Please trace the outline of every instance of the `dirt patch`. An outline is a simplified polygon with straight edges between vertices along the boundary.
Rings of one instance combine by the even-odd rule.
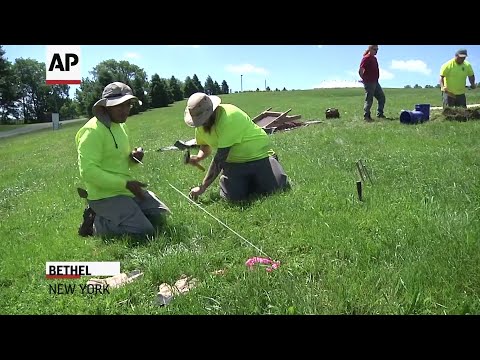
[[[442,111],[442,115],[444,116],[446,120],[457,121],[461,121],[480,120],[480,107],[476,108],[464,108],[455,107],[451,108],[446,108]]]

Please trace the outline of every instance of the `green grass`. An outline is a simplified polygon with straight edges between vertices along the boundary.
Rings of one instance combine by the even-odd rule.
[[[303,120],[321,119],[323,123],[271,135],[273,144],[292,183],[292,190],[258,200],[249,206],[231,206],[218,198],[218,179],[201,198],[201,206],[280,263],[280,268],[268,274],[261,266],[250,270],[245,266],[246,259],[262,254],[189,202],[169,186],[168,181],[186,195],[192,186],[199,184],[204,173],[181,164],[182,153],[178,151],[157,152],[158,148],[193,138],[193,131],[182,122],[185,101],[131,117],[128,121],[132,134],[132,146],[143,146],[146,150],[144,165],[136,168],[136,174],[174,211],[164,232],[148,244],[137,244],[127,239],[117,240],[80,237],[76,234],[84,206],[75,189],[81,184],[78,175],[74,137],[82,123],[65,125],[60,131],[42,131],[9,139],[0,139],[0,236],[2,243],[0,254],[0,313],[5,314],[479,314],[480,224],[480,158],[478,144],[480,121],[450,122],[433,112],[431,121],[420,125],[403,125],[398,121],[400,109],[412,110],[417,102],[440,106],[439,89],[384,89],[387,97],[386,116],[392,119],[365,123],[362,119],[363,93],[362,89],[330,89],[324,90],[231,94],[222,96],[223,101],[234,103],[247,111],[253,117],[270,106],[274,112],[292,108],[290,115],[301,114]],[[120,261],[122,272],[138,269],[145,273],[142,279],[104,295],[52,295],[48,285],[62,282],[44,279],[46,261]],[[197,278],[200,284],[188,293],[176,297],[167,307],[156,307],[153,302],[161,282],[173,283],[183,274]],[[355,162],[363,158],[375,182],[364,186],[364,203],[357,200],[355,184],[357,177]],[[338,107],[341,119],[324,120],[326,107]],[[480,103],[480,91],[469,91],[468,103]],[[218,269],[225,269],[225,275],[212,275]],[[68,280],[79,285],[87,280]]]
[[[25,126],[26,125],[0,125],[0,132],[5,131],[13,130],[13,129]]]

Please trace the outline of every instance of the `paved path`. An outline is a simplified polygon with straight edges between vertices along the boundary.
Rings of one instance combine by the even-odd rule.
[[[468,106],[467,104],[467,108],[480,107],[480,104],[469,104]],[[438,106],[436,107],[432,107],[429,109],[434,110],[442,110],[443,108],[442,106]]]
[[[53,129],[52,122],[48,122],[44,123],[29,124],[10,130],[4,131],[0,131],[0,139],[13,136],[24,134],[43,129]],[[60,124],[67,124],[81,121],[85,122],[89,119],[83,118],[79,119],[69,120],[60,121]]]

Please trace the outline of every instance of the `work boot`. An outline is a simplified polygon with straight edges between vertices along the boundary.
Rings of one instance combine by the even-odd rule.
[[[365,116],[364,114],[364,120],[367,122],[371,122],[374,120],[372,119],[370,114],[366,114]]]
[[[93,236],[93,227],[95,216],[95,212],[89,207],[88,207],[84,210],[83,217],[83,221],[78,230],[78,234],[83,237],[92,236]]]
[[[383,113],[382,114],[378,114],[377,117],[378,118],[380,118],[385,119],[386,117]]]

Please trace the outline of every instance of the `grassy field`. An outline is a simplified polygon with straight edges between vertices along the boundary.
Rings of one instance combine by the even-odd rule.
[[[290,191],[259,200],[248,206],[231,206],[218,198],[218,179],[201,198],[201,206],[282,265],[270,273],[260,266],[250,270],[244,265],[247,259],[262,254],[177,193],[168,183],[187,194],[190,188],[200,183],[204,173],[181,164],[182,153],[178,151],[158,152],[159,148],[193,138],[193,131],[183,123],[184,101],[132,117],[127,121],[132,133],[132,145],[146,148],[144,166],[138,166],[135,172],[173,211],[163,234],[145,245],[125,239],[118,240],[78,237],[77,232],[84,206],[75,189],[82,185],[78,174],[74,136],[83,123],[70,124],[57,131],[46,130],[9,139],[0,139],[0,236],[2,243],[0,254],[0,314],[479,314],[480,228],[480,184],[479,121],[452,122],[433,112],[431,121],[418,125],[405,125],[398,122],[401,109],[413,110],[418,102],[440,106],[439,89],[384,89],[387,97],[386,114],[389,119],[366,124],[363,120],[363,89],[327,89],[320,90],[222,95],[223,101],[238,105],[253,117],[270,106],[274,112],[293,108],[289,115],[302,114],[302,120],[322,119],[322,123],[271,135],[273,145],[293,185]],[[120,261],[122,273],[137,269],[144,273],[143,278],[107,294],[85,295],[78,290],[73,294],[50,294],[50,285],[57,283],[85,284],[87,280],[45,280],[45,263],[49,261]],[[173,284],[183,273],[198,280],[197,286],[189,292],[175,297],[169,305],[160,307],[153,303],[161,283]],[[355,161],[363,159],[373,178],[374,184],[365,183],[363,203],[357,199]],[[324,120],[324,110],[336,106],[342,115],[340,119]],[[468,103],[480,103],[480,91],[468,91]]]
[[[22,127],[25,125],[0,125],[0,132],[3,131],[7,131],[12,130],[16,128]]]

